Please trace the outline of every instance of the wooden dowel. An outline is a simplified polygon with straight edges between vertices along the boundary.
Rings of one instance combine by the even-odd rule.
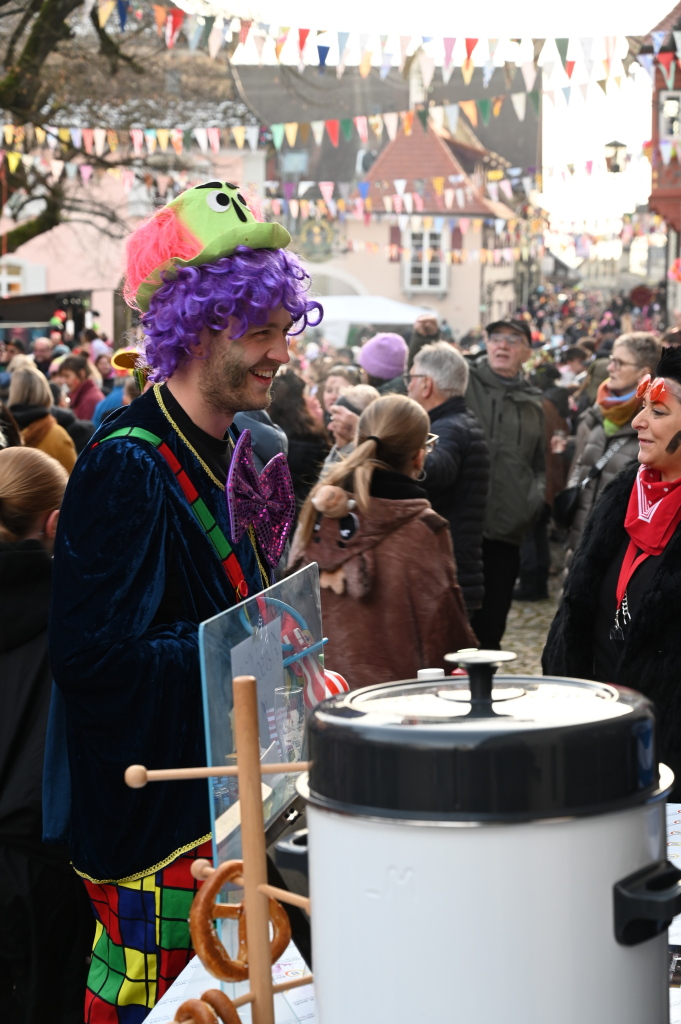
[[[305,985],[313,983],[313,974],[305,975],[304,976],[274,985],[272,990],[275,994],[287,991],[294,988],[301,987]]]
[[[254,1002],[255,997],[253,992],[248,992],[232,1000],[233,1004],[236,1008]]]
[[[304,910],[310,916],[310,898],[267,884],[258,886],[260,892],[281,902],[296,906]]]
[[[238,776],[238,766],[181,768],[173,769],[148,769],[141,765],[132,765],[127,768],[124,776],[126,784],[131,788],[143,788],[148,782],[157,781],[170,781],[205,778]],[[301,773],[310,770],[311,762],[289,762],[283,763],[260,764],[259,769],[261,774],[266,775],[290,773],[288,774]]]
[[[256,679],[252,676],[236,676],[233,680],[235,730],[241,816],[244,902],[246,907],[246,933],[248,950],[250,987],[253,994],[253,1024],[275,1024],[272,991],[272,969],[269,924],[269,900],[258,888],[267,883],[267,868],[261,784],[259,730]]]

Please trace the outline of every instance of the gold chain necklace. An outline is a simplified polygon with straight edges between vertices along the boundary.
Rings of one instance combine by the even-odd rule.
[[[161,394],[161,385],[157,383],[153,389],[159,407],[173,429],[198,461],[212,482],[222,491],[226,490],[225,484],[221,483],[187,438],[173,419],[166,407]],[[269,576],[262,564],[258,550],[254,529],[251,524],[248,528],[248,534],[257,562],[261,577],[262,584],[265,589],[270,586]],[[235,446],[232,439],[228,434],[228,441],[232,452]]]

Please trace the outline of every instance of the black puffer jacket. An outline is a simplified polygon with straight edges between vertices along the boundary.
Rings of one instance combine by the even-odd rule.
[[[439,435],[438,443],[425,462],[426,478],[423,484],[433,509],[449,521],[458,573],[458,579],[469,612],[481,606],[484,594],[484,581],[482,559],[482,538],[489,483],[490,462],[487,444],[477,417],[466,406],[465,399],[461,396],[451,398],[429,412],[432,432]]]
[[[681,633],[678,622],[681,599],[681,527],[677,527],[657,568],[648,591],[626,632],[626,638],[612,682],[639,690],[655,702],[659,715],[659,758],[675,772],[677,780],[673,799],[681,800],[681,686],[678,678],[681,661]],[[602,494],[589,517],[565,584],[563,600],[551,626],[542,660],[544,674],[591,679],[595,677],[594,652],[594,624],[603,577],[626,540],[624,521],[630,495],[639,466],[635,463],[621,472]]]

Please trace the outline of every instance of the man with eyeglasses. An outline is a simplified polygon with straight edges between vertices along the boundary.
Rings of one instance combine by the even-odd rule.
[[[527,381],[521,369],[531,354],[531,334],[529,324],[523,320],[507,319],[490,324],[487,329],[487,353],[472,365],[466,400],[482,426],[490,453],[491,463],[490,483],[483,532],[483,562],[485,593],[482,605],[473,615],[471,622],[482,648],[495,649],[500,647],[519,569],[521,543],[526,530],[533,525],[543,508],[545,488],[545,431],[541,392]]]

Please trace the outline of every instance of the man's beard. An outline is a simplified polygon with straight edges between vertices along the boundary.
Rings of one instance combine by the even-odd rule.
[[[249,369],[238,360],[231,357],[231,348],[227,354],[211,351],[204,361],[199,379],[199,389],[206,404],[216,412],[232,415],[237,412],[268,408],[271,401],[271,388],[262,394],[262,398],[257,398],[249,391],[248,384]]]

